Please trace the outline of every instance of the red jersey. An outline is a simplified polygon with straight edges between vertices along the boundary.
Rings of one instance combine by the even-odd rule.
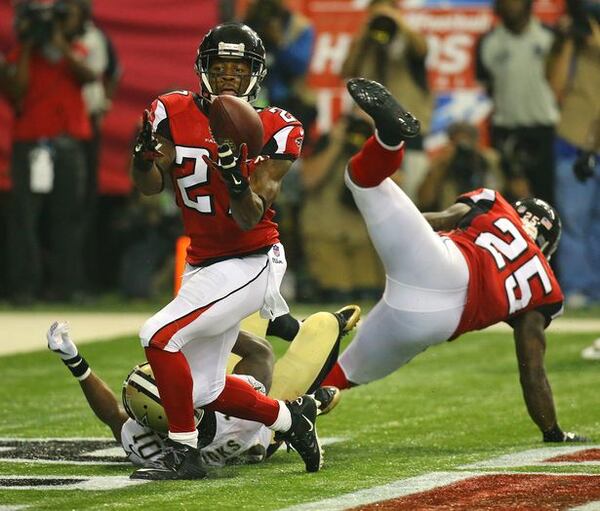
[[[501,321],[509,322],[526,311],[537,310],[546,316],[546,327],[551,320],[562,312],[563,295],[555,276],[544,255],[523,228],[520,217],[514,209],[499,193],[489,189],[479,189],[460,196],[457,200],[472,207],[471,211],[460,221],[458,228],[448,234],[464,255],[469,268],[469,281],[466,304],[458,327],[451,339],[466,332],[481,329]]]
[[[187,261],[193,265],[200,265],[206,261],[253,253],[277,243],[279,239],[277,224],[272,221],[274,210],[269,208],[255,227],[248,231],[242,230],[230,214],[229,195],[226,185],[219,176],[214,175],[203,160],[203,155],[217,161],[217,145],[210,132],[208,118],[197,95],[187,91],[175,91],[158,97],[152,104],[150,117],[154,131],[172,141],[176,151],[175,165],[171,175],[177,203],[182,212],[185,233],[191,240],[187,253]],[[259,111],[264,133],[262,155],[267,155],[274,159],[294,160],[299,156],[304,136],[302,124],[287,112],[277,108],[266,108]]]
[[[82,95],[82,85],[71,71],[65,59],[61,58],[55,62],[48,61],[38,50],[33,50],[29,62],[29,83],[18,114],[14,118],[13,141],[33,141],[43,138],[50,138],[65,134],[77,139],[85,140],[91,137],[91,125]],[[7,60],[12,63],[16,63],[19,59],[23,48],[19,45],[8,55]],[[74,42],[71,49],[80,56],[85,56],[87,52],[84,46]]]

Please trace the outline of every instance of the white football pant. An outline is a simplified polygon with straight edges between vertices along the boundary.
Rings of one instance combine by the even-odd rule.
[[[193,394],[194,406],[199,407],[214,401],[224,388],[228,357],[237,339],[242,319],[263,307],[268,297],[277,294],[287,264],[283,247],[278,243],[275,257],[272,248],[269,254],[230,259],[207,266],[196,268],[186,265],[181,288],[175,298],[146,322],[140,331],[140,340],[144,347],[149,346],[152,338],[162,330],[170,328],[175,330],[162,349],[172,352],[182,351],[190,366],[194,383]],[[186,325],[186,318],[197,314],[200,309],[200,314]],[[275,311],[278,315],[283,311]]]
[[[376,187],[362,188],[352,182],[346,170],[345,180],[367,225],[369,234],[386,272],[386,284],[384,295],[360,326],[357,335],[340,357],[339,363],[349,381],[362,384],[384,377],[408,362],[416,355],[430,346],[447,340],[457,328],[466,302],[469,273],[467,264],[461,252],[449,238],[438,236],[407,195],[389,177]]]

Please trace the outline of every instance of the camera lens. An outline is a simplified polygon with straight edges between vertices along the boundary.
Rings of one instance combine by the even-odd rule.
[[[394,20],[388,16],[380,15],[373,18],[369,23],[368,32],[370,39],[382,45],[386,45],[389,44],[396,34],[397,30],[397,26]]]

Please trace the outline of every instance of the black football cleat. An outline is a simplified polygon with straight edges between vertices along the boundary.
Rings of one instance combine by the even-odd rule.
[[[292,417],[292,426],[288,431],[275,433],[275,441],[284,441],[291,447],[298,452],[305,463],[306,472],[315,472],[319,471],[323,463],[323,453],[317,433],[315,422],[318,410],[316,401],[311,395],[304,395],[287,404]]]
[[[131,474],[130,479],[159,480],[187,480],[202,479],[207,477],[207,471],[201,457],[199,450],[187,445],[172,440],[167,438],[165,441],[165,448],[158,458],[149,462]]]
[[[266,459],[270,458],[281,446],[284,442],[283,440],[276,440],[274,438],[267,448],[266,455]]]
[[[336,407],[339,402],[341,398],[341,390],[334,386],[324,386],[318,388],[313,394],[318,404],[318,415],[324,415],[328,413]]]
[[[334,313],[338,321],[340,330],[340,336],[345,335],[354,329],[360,319],[361,312],[361,308],[357,305],[347,305]]]
[[[572,432],[565,432],[564,435],[564,442],[569,443],[585,443],[590,442],[592,441],[588,438],[582,435],[577,434]]]
[[[590,439],[582,435],[570,432],[564,432],[560,431],[558,435],[544,433],[543,437],[543,441],[547,443],[586,443],[591,441]]]
[[[385,87],[377,82],[361,78],[352,78],[347,83],[347,89],[352,97],[359,107],[372,117],[381,140],[386,144],[394,146],[399,144],[403,139],[412,138],[418,135],[420,131],[420,123],[414,116],[404,109]]]

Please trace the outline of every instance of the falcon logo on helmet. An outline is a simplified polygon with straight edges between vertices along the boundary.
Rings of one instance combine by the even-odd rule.
[[[202,41],[197,53],[195,68],[196,74],[200,77],[202,97],[211,103],[218,93],[211,82],[209,72],[211,61],[216,58],[229,59],[242,59],[250,65],[250,78],[247,85],[236,96],[251,102],[255,100],[260,89],[260,85],[267,73],[265,48],[262,41],[255,31],[243,23],[235,22],[227,22],[219,25],[209,31]]]
[[[168,434],[168,424],[166,414],[163,407],[150,364],[144,363],[134,367],[124,381],[122,389],[122,400],[126,413],[133,419],[141,425],[150,429],[158,433]],[[195,413],[196,427],[200,422],[204,411],[196,408]]]
[[[513,206],[521,218],[524,229],[534,241],[548,260],[556,250],[560,239],[562,230],[561,221],[555,209],[546,202],[540,199],[534,198],[529,198],[516,201]]]

